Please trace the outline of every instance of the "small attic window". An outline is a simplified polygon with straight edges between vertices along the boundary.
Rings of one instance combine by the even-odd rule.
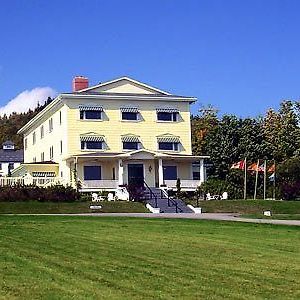
[[[14,143],[9,141],[5,142],[2,144],[3,151],[4,150],[14,150],[15,148]]]

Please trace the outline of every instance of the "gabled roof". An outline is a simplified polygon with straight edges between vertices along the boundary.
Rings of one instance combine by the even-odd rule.
[[[100,83],[97,85],[89,87],[85,89],[78,91],[78,93],[85,92],[93,91],[93,90],[107,86],[123,81],[126,81],[133,84],[152,91],[152,92],[156,94],[167,95],[171,95],[171,94],[167,92],[154,87],[141,82],[133,79],[129,77],[125,76],[124,76],[112,80],[101,83]]]

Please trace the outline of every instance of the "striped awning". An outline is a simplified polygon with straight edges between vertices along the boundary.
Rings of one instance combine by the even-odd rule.
[[[157,141],[159,142],[174,143],[178,143],[180,142],[179,137],[175,136],[159,136],[158,138],[157,136]]]
[[[138,142],[136,143],[140,142],[140,140],[138,136],[130,135],[125,135],[127,136],[122,136],[121,138],[123,143],[124,142]]]
[[[32,172],[32,176],[35,177],[54,177],[56,176],[55,172]]]
[[[122,107],[120,108],[121,112],[125,112],[138,113],[139,111],[140,110],[136,107],[132,106],[125,106],[127,107]]]
[[[79,105],[79,110],[82,111],[103,111],[103,107],[98,105]]]
[[[178,113],[178,109],[177,108],[169,107],[162,107],[160,108],[156,108],[157,113],[161,112],[168,113]]]
[[[80,141],[83,142],[103,142],[104,140],[104,136],[98,135],[81,135],[80,137]]]

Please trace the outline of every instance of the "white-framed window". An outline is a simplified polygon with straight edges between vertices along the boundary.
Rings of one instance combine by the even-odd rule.
[[[177,142],[168,142],[160,141],[162,142],[158,142],[158,148],[159,150],[172,151],[179,151],[179,143]]]
[[[100,135],[96,135],[81,135],[80,138],[80,146],[81,150],[104,150],[105,148],[104,137]]]
[[[61,126],[62,122],[62,113],[63,112],[59,111],[59,123]]]
[[[168,122],[177,122],[179,119],[179,113],[178,109],[174,108],[170,108],[166,107],[168,108],[158,108],[156,109],[157,117],[157,121]]]
[[[53,130],[53,118],[50,118],[49,121],[49,132],[52,132]]]
[[[62,154],[63,150],[63,143],[61,139],[60,144],[60,154]]]
[[[103,146],[103,141],[81,141],[81,150],[101,150],[105,149],[103,148],[104,144]]]
[[[121,114],[121,120],[124,121],[139,121],[140,117],[140,115],[139,111],[137,107],[129,106],[131,107],[122,107],[120,108]]]
[[[139,148],[139,142],[128,142],[124,141],[122,142],[123,146],[123,150],[138,150]]]
[[[80,115],[80,119],[83,120],[102,120],[103,116],[103,107],[98,105],[80,105],[79,107]]]
[[[44,128],[43,124],[40,128],[40,138],[43,139],[44,137]]]
[[[36,132],[33,132],[32,138],[32,142],[34,146],[36,142]]]
[[[36,160],[36,157],[33,157],[33,161],[35,164]]]
[[[84,167],[84,180],[101,180],[102,178],[101,166],[97,166],[87,165],[85,166]]]
[[[50,155],[50,160],[52,160],[54,155],[54,149],[52,145],[49,149]]]
[[[44,162],[44,152],[42,152],[41,155],[41,162]]]
[[[25,138],[24,141],[24,147],[26,151],[28,147],[28,145],[27,138]]]

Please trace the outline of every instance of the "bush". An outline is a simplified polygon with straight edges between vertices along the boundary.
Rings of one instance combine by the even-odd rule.
[[[284,199],[287,200],[292,200],[296,199],[300,197],[300,159],[296,157],[287,160],[282,163],[278,165],[277,174],[276,173],[277,178],[277,182],[279,191],[279,196]]]
[[[26,186],[16,185],[14,186],[10,186],[0,187],[0,201],[3,202],[7,201],[12,202],[29,201],[36,200],[42,202],[72,202],[76,201],[80,199],[80,194],[76,190],[69,186],[65,187],[66,186],[58,185],[50,186],[45,188],[36,186]]]

